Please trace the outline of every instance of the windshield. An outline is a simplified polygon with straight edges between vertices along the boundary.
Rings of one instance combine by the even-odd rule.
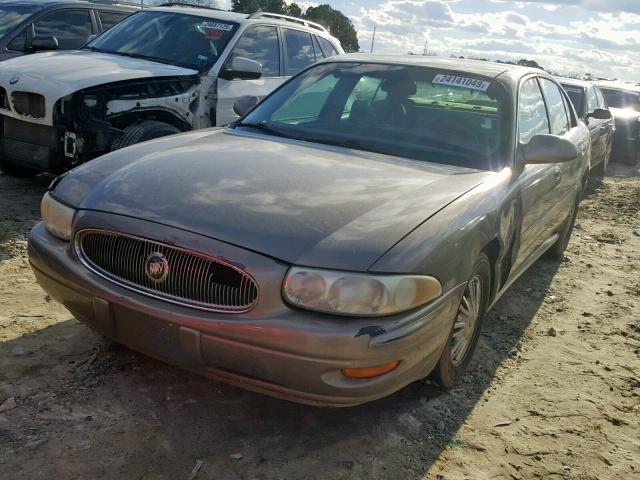
[[[113,27],[97,38],[87,46],[90,50],[140,58],[202,71],[209,69],[217,60],[237,28],[237,24],[209,18],[170,12],[146,11],[134,14]]]
[[[419,160],[486,170],[492,170],[504,165],[505,147],[508,143],[510,124],[505,90],[496,81],[478,76],[420,67],[377,64],[335,63],[316,66],[296,77],[267,99],[242,120],[236,127],[259,129],[268,134],[386,154]]]
[[[585,97],[583,88],[569,85],[562,85],[568,95],[575,109],[579,116],[582,116],[583,112],[584,97]]]
[[[629,108],[640,112],[640,93],[630,91],[606,89],[601,89],[603,94],[609,107],[625,109]]]
[[[34,5],[2,5],[0,8],[0,38],[3,37],[23,21],[36,12],[40,10],[41,7]]]

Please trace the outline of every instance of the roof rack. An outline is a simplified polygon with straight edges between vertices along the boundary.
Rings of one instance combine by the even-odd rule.
[[[145,8],[150,6],[148,5],[144,5],[134,0],[87,0],[89,3],[93,3],[108,6],[128,6],[140,8]]]
[[[305,26],[311,28],[327,33],[329,33],[327,29],[323,26],[317,23],[291,16],[280,14],[258,11],[248,16],[249,19],[262,18],[272,18],[297,23]]]
[[[193,4],[176,1],[169,1],[160,4],[154,5],[149,5],[147,6],[162,7],[170,7],[174,6],[179,7],[188,7],[192,8],[205,9],[219,11],[225,11],[222,9],[206,5]]]

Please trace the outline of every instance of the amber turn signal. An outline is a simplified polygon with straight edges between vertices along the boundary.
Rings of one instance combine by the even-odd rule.
[[[346,378],[362,379],[371,378],[379,376],[387,373],[395,369],[399,365],[400,361],[394,361],[389,363],[381,365],[369,367],[361,368],[348,368],[342,369],[342,373]]]

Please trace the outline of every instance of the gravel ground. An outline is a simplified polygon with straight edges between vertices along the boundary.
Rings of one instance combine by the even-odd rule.
[[[475,361],[464,384],[446,393],[428,382],[417,383],[384,400],[355,408],[334,410],[301,406],[247,392],[173,368],[102,340],[44,294],[35,283],[26,258],[26,233],[38,219],[39,200],[50,179],[16,180],[0,173],[0,477],[8,479],[261,479],[546,479],[640,480],[640,174],[618,167],[599,185],[594,185],[582,206],[573,238],[563,262],[539,261],[499,302],[487,319]]]

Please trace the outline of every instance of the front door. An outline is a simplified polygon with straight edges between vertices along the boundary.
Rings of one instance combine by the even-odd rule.
[[[235,102],[240,98],[246,96],[254,96],[262,99],[286,80],[283,75],[278,28],[274,26],[256,26],[247,29],[238,41],[227,61],[227,65],[236,57],[243,57],[259,62],[262,66],[262,78],[255,80],[243,80],[239,79],[229,80],[218,78],[215,125],[222,126],[234,121],[238,118],[233,109]]]

